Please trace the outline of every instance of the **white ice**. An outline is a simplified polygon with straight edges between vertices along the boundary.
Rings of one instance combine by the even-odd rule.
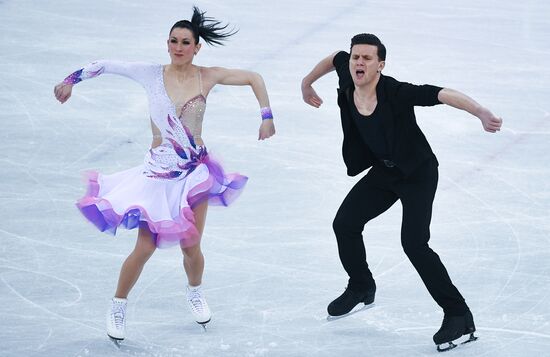
[[[440,181],[434,207],[431,242],[474,313],[480,340],[448,353],[454,356],[541,356],[550,354],[550,66],[550,2],[544,0],[504,1],[312,1],[196,1],[197,5],[218,19],[232,23],[241,31],[223,48],[203,47],[195,63],[260,71],[268,86],[278,134],[264,143],[256,140],[260,121],[258,106],[249,87],[219,87],[209,95],[203,138],[229,171],[238,171],[251,177],[245,192],[231,208],[210,208],[202,246],[207,260],[203,286],[214,314],[206,334],[193,322],[184,300],[186,281],[178,249],[159,250],[152,256],[129,299],[127,338],[119,351],[105,338],[104,313],[115,288],[121,263],[134,246],[136,231],[123,231],[115,238],[99,232],[82,218],[73,203],[84,193],[80,173],[89,168],[108,173],[138,165],[150,143],[146,99],[140,86],[128,80],[107,75],[76,85],[72,99],[62,106],[53,97],[53,86],[70,73],[96,58],[167,62],[166,43],[168,29],[176,21],[190,16],[192,1],[58,1],[0,0],[0,217],[0,356],[437,356],[432,338],[443,317],[403,252],[399,242],[401,209],[399,204],[366,226],[365,234],[369,261],[378,283],[375,307],[336,321],[326,321],[326,305],[343,291],[348,279],[339,262],[331,224],[339,204],[358,178],[347,177],[340,153],[342,137],[336,100],[337,77],[332,73],[314,85],[326,103],[318,110],[301,102],[300,80],[320,59],[337,50],[348,49],[351,36],[361,32],[377,33],[389,49],[385,73],[404,81],[441,85],[465,92],[504,118],[503,130],[495,135],[484,132],[478,120],[466,113],[445,106],[417,109],[418,120],[440,161]]]

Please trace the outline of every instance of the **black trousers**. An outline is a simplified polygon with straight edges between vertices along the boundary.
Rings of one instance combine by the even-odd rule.
[[[452,315],[463,315],[468,308],[463,298],[452,282],[440,258],[428,245],[430,234],[429,227],[431,219],[432,207],[437,185],[438,175],[437,160],[433,158],[425,162],[408,177],[404,177],[397,168],[388,168],[383,165],[375,166],[352,188],[341,205],[332,224],[337,240],[340,259],[349,277],[348,288],[355,291],[362,291],[374,285],[374,280],[366,260],[366,253],[362,235],[365,224],[387,210],[399,199],[403,207],[401,234],[401,243],[404,251],[422,279],[430,294],[445,313]]]

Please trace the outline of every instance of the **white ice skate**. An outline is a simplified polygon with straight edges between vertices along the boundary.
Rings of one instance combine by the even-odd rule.
[[[107,334],[110,338],[118,347],[120,343],[125,337],[125,324],[126,322],[125,317],[126,313],[127,299],[123,299],[114,297],[111,301],[109,308],[107,312]]]
[[[204,329],[206,329],[205,325],[211,320],[211,312],[209,308],[205,298],[202,294],[200,285],[196,287],[187,286],[187,301],[193,315],[197,323],[203,326]]]

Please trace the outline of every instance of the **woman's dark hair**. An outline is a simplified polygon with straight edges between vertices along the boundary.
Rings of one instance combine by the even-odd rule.
[[[380,61],[385,61],[386,57],[386,49],[384,45],[376,35],[365,33],[360,34],[356,34],[351,40],[350,52],[353,46],[359,44],[365,44],[372,45],[377,47],[377,54]]]
[[[206,12],[202,12],[195,6],[193,6],[193,13],[191,21],[183,20],[176,22],[172,27],[169,33],[171,34],[175,28],[185,28],[190,30],[193,34],[196,44],[199,44],[199,36],[203,38],[205,42],[211,45],[223,45],[222,41],[224,41],[229,37],[235,34],[238,30],[223,31],[227,29],[228,25],[222,25],[220,21],[215,20],[214,18],[205,16]]]

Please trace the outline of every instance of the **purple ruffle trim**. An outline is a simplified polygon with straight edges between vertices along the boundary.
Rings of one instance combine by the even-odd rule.
[[[84,174],[87,182],[87,194],[77,201],[76,205],[82,214],[101,231],[115,235],[118,227],[133,229],[145,224],[152,233],[157,247],[162,248],[173,246],[179,243],[183,248],[195,245],[199,239],[199,233],[195,226],[194,214],[192,208],[207,200],[210,205],[228,206],[239,196],[247,181],[248,177],[237,174],[231,174],[225,175],[220,165],[216,162],[208,158],[202,162],[208,167],[210,173],[207,179],[189,190],[186,199],[190,207],[185,207],[180,210],[179,216],[172,220],[153,221],[144,207],[137,205],[128,207],[122,215],[117,214],[109,201],[98,196],[100,185],[98,181],[99,174],[93,170]]]
[[[194,187],[190,190],[188,195],[187,200],[191,208],[194,207],[208,199],[209,205],[220,206],[228,206],[240,195],[248,179],[247,177],[237,174],[231,174],[225,175],[223,170],[220,164],[210,158],[209,154],[201,163],[206,165],[209,171],[209,175],[208,179]]]

